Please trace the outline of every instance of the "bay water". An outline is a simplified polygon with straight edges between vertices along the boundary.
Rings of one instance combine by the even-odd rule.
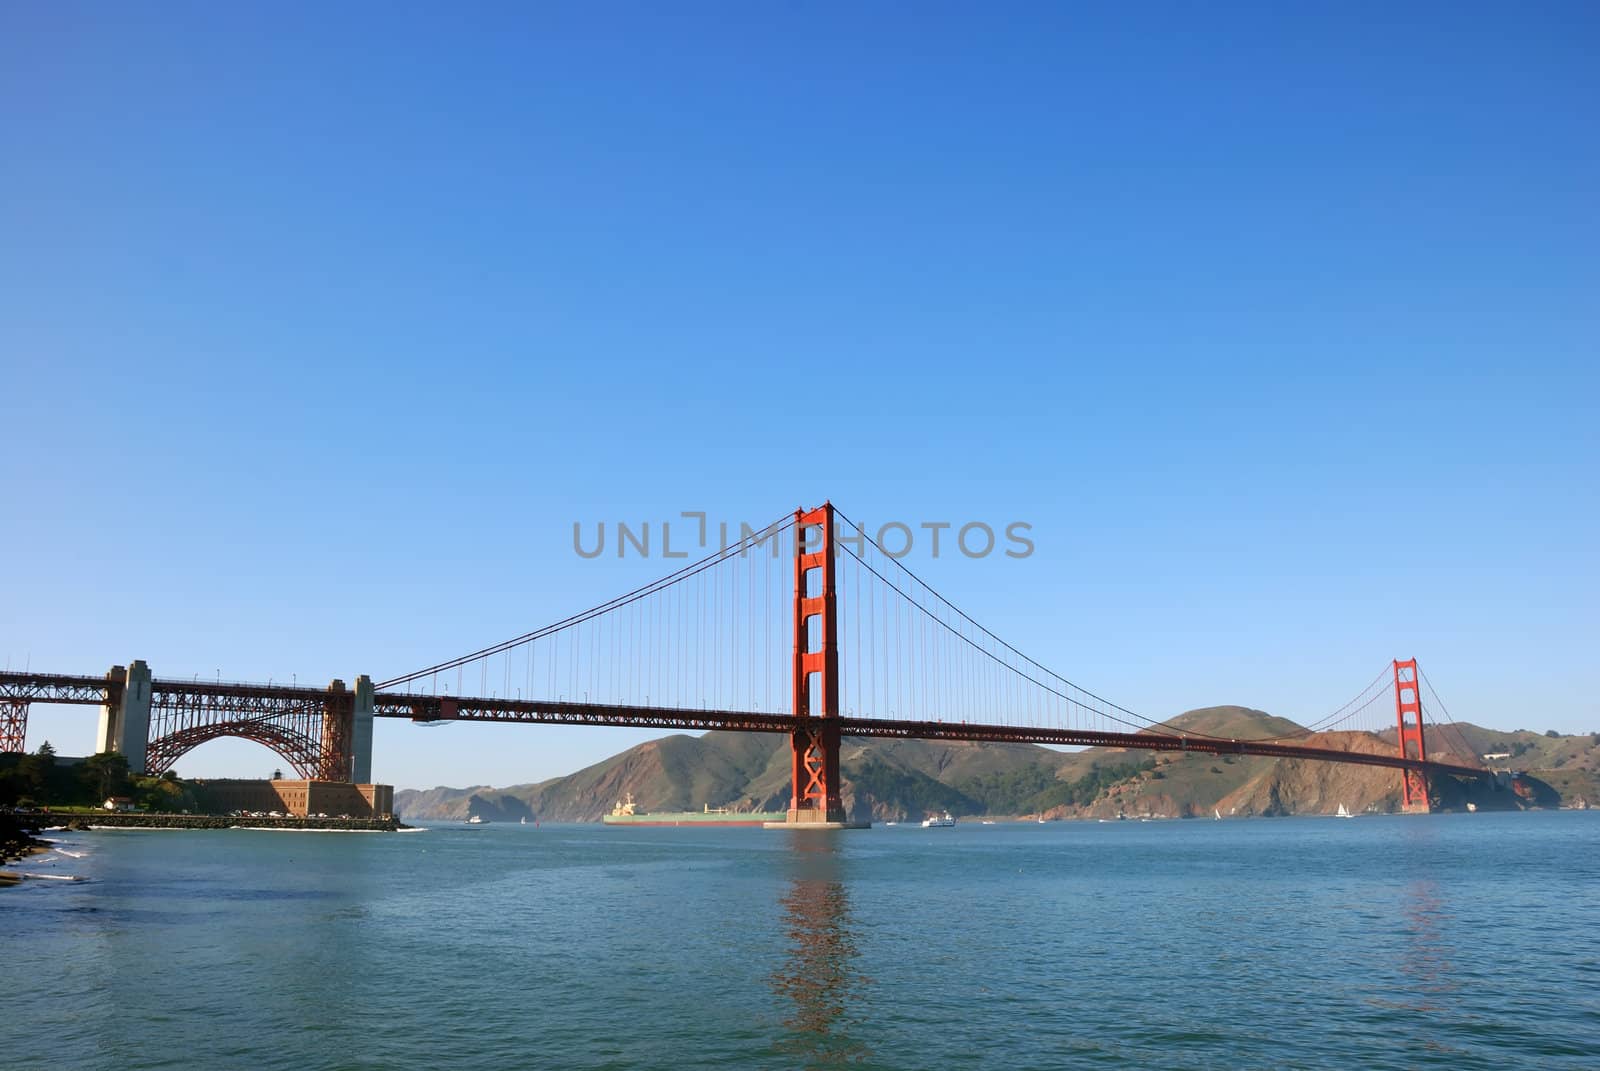
[[[152,1069],[798,1068],[841,1065],[874,1068],[1600,1068],[1600,812],[1385,817],[918,826],[811,835],[757,830],[434,824],[424,831],[380,835],[259,831],[100,831],[48,834],[64,849],[15,868],[82,882],[30,881],[0,892],[0,1068]]]

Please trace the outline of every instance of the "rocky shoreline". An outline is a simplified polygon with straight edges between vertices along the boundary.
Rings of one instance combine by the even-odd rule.
[[[51,850],[51,842],[36,837],[39,827],[32,819],[25,819],[9,814],[0,814],[0,867],[23,860],[29,856]],[[19,876],[0,869],[0,887],[16,884],[21,880]]]
[[[390,832],[410,828],[392,816],[372,819],[343,818],[257,817],[201,815],[108,813],[104,814],[26,814],[0,813],[0,888],[19,884],[23,876],[2,868],[31,856],[52,850],[53,842],[35,836],[39,831],[57,828],[69,831],[108,829],[164,829],[197,830],[243,828],[305,831]]]
[[[69,830],[140,828],[147,829],[180,829],[193,830],[238,828],[383,832],[392,832],[405,827],[394,817],[364,819],[360,818],[262,817],[172,814],[108,813],[102,814],[84,814],[37,817],[41,829],[56,826]]]

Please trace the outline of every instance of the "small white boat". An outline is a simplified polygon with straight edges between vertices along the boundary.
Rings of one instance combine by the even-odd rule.
[[[479,815],[473,815],[466,820],[466,824],[471,825],[479,825],[488,824],[487,820],[486,820]]]
[[[956,825],[956,821],[947,810],[940,816],[930,816],[922,822],[922,828],[935,828],[952,827]]]
[[[895,821],[889,821],[884,824],[887,826],[897,826],[899,822]]]
[[[1353,816],[1347,809],[1344,803],[1341,803],[1338,808],[1335,816],[1341,818],[1352,818]]]
[[[1220,810],[1214,807],[1214,820],[1221,821]]]
[[[526,816],[522,816],[520,820],[520,824],[525,825],[527,824],[527,820]]]
[[[982,820],[980,825],[991,826],[996,824],[993,820]]]

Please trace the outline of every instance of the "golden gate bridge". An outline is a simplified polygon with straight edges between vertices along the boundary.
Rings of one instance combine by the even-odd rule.
[[[890,737],[1269,756],[1394,768],[1400,775],[1404,808],[1427,809],[1430,774],[1474,779],[1492,776],[1461,738],[1415,659],[1394,660],[1352,700],[1302,728],[1272,738],[1223,738],[1148,719],[1087,690],[1017,649],[951,603],[829,503],[786,516],[644,586],[531,632],[376,683],[365,675],[324,688],[155,678],[142,660],[99,676],[0,671],[0,751],[23,751],[29,709],[33,703],[99,706],[98,750],[122,752],[134,772],[160,774],[201,743],[224,736],[247,738],[273,749],[305,779],[370,782],[373,720],[392,717],[420,723],[503,722],[781,733],[790,738],[793,788],[787,818],[798,827],[847,824],[839,766],[841,737]],[[1392,752],[1356,749],[1355,738],[1394,731]],[[1448,743],[1449,763],[1429,757],[1426,726]]]

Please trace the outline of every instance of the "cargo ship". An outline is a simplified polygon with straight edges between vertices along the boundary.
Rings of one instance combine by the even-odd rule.
[[[609,825],[644,826],[686,826],[703,827],[748,826],[761,827],[765,822],[785,820],[786,815],[782,813],[748,812],[731,812],[726,807],[712,808],[707,804],[702,812],[648,812],[638,809],[630,792],[618,802],[611,813],[603,817],[603,823]]]

